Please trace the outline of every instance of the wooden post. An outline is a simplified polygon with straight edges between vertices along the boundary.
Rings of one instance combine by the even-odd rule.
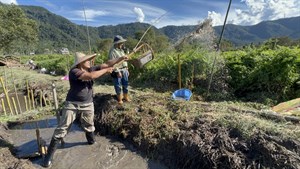
[[[10,110],[11,114],[13,114],[13,112],[11,106],[10,100],[6,89],[4,85],[2,77],[0,77],[1,84],[3,88],[7,101],[8,106]]]
[[[5,116],[7,115],[5,106],[3,98],[1,98],[2,107],[4,112]]]
[[[178,54],[178,79],[179,89],[181,89],[181,67],[180,58],[180,54]]]
[[[52,89],[54,102],[55,112],[56,110],[56,115],[58,123],[59,125],[60,121],[60,116],[58,110],[58,103],[57,98],[56,87],[53,81],[52,85]]]
[[[17,92],[16,85],[15,86],[15,82],[13,79],[13,84],[16,97],[19,110],[20,113],[22,113],[21,107],[19,99]]]
[[[17,108],[14,97],[12,97],[12,101],[14,106],[16,116],[17,115],[19,114]]]
[[[34,96],[32,88],[30,91],[31,93],[31,98],[33,109],[35,109],[35,103]]]
[[[26,111],[28,111],[28,107],[27,98],[28,97],[24,96],[25,105]]]

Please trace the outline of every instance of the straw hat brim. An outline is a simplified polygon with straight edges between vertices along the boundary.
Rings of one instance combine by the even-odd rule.
[[[93,54],[91,55],[87,55],[83,58],[79,60],[76,61],[71,67],[71,69],[75,67],[79,64],[87,60],[89,60],[95,57],[97,54]]]
[[[123,43],[127,41],[126,39],[123,39],[119,40],[113,43],[116,44]]]

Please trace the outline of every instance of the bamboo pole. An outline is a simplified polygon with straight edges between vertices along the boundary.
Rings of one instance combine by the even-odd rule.
[[[7,75],[6,70],[4,65],[4,70],[5,84],[5,89],[7,85],[6,78],[7,80]],[[7,64],[7,59],[5,59],[5,63]]]
[[[58,110],[58,105],[57,96],[55,83],[53,81],[52,85],[52,89],[53,95],[54,103],[56,114],[58,125],[60,122],[60,116]]]
[[[14,106],[16,116],[17,115],[19,114],[17,108],[14,97],[12,97],[12,101]]]
[[[179,89],[181,89],[181,67],[180,58],[180,54],[178,54],[178,79]]]
[[[49,106],[52,107],[52,104],[50,100],[48,99],[47,99]]]
[[[30,97],[30,93],[29,89],[28,80],[26,80],[27,96],[28,94],[27,98],[28,96],[28,100],[29,110],[32,110],[31,106]]]
[[[16,97],[19,110],[20,113],[22,113],[22,111],[19,99],[17,92],[16,85],[15,86],[15,82],[13,79],[13,84]]]
[[[45,94],[44,92],[42,98],[45,105],[46,106],[48,106],[45,95]]]
[[[40,107],[42,107],[43,95],[42,89],[40,92]]]
[[[192,74],[191,85],[191,89],[195,88],[194,87],[194,83],[195,71],[195,65],[193,62],[192,69]]]
[[[1,98],[2,107],[4,112],[5,116],[7,115],[5,106],[3,98]]]
[[[27,98],[28,97],[24,96],[25,105],[26,111],[28,111],[28,107]]]
[[[6,89],[4,85],[2,77],[0,77],[1,84],[3,88],[7,101],[8,106],[11,113],[12,115],[13,113],[11,106],[10,100]]]
[[[36,128],[36,136],[38,147],[40,153],[41,151],[41,147],[40,144],[41,146],[40,139],[40,133],[39,128]]]
[[[31,93],[31,98],[33,109],[35,109],[35,103],[34,96],[32,88],[30,91]]]

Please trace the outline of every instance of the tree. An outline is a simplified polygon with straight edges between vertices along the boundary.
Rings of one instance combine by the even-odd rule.
[[[38,31],[37,33],[38,28],[36,22],[26,17],[25,13],[18,6],[11,4],[13,5],[8,5],[0,4],[0,51],[9,52],[13,51],[17,46],[14,45],[19,45],[30,46],[36,42],[37,42],[38,38]]]

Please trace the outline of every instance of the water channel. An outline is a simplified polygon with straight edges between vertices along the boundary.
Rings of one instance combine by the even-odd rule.
[[[59,146],[54,156],[53,164],[51,168],[54,169],[94,169],[168,169],[158,162],[144,158],[131,144],[124,142],[112,137],[96,136],[96,143],[92,145],[87,144],[84,132],[82,130],[75,122],[72,126],[70,131],[64,139],[66,143],[63,148]],[[36,128],[39,128],[41,136],[46,142],[49,145],[53,132],[57,124],[55,117],[51,117],[43,120],[27,122],[21,124],[14,127],[10,130],[11,138],[17,150],[16,156],[21,157],[38,152],[38,148],[36,138]],[[36,158],[30,158],[36,168],[42,168],[42,160],[41,156]]]

